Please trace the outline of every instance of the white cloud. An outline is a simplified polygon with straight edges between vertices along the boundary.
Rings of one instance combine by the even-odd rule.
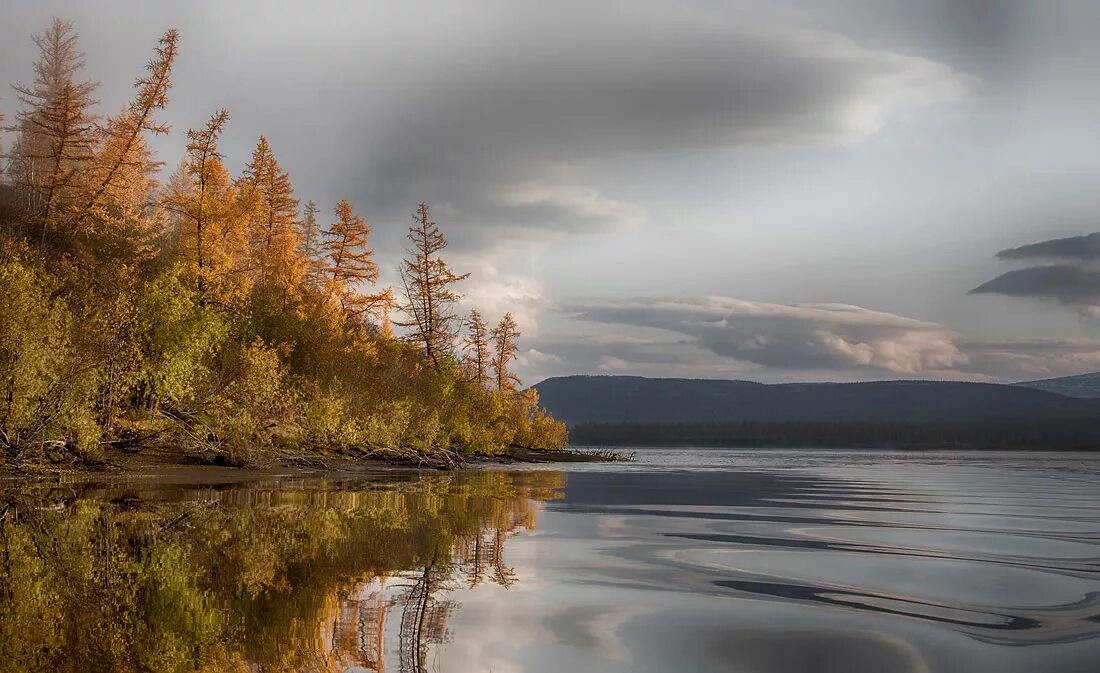
[[[543,303],[542,283],[531,275],[504,271],[496,264],[511,254],[524,254],[513,250],[501,249],[479,257],[456,255],[453,262],[456,269],[471,272],[471,276],[461,284],[459,291],[463,294],[462,306],[463,310],[477,309],[491,326],[507,312],[511,312],[518,324],[523,337],[528,339],[537,336],[539,331],[539,317]]]
[[[508,186],[500,195],[499,202],[507,207],[526,211],[531,219],[543,218],[543,226],[552,230],[566,229],[580,225],[586,227],[621,227],[636,226],[644,222],[646,215],[644,208],[607,197],[592,188],[574,184],[564,184],[541,180],[534,180]]]

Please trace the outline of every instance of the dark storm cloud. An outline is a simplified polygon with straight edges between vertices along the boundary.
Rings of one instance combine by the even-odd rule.
[[[869,46],[750,0],[719,7],[637,2],[629,10],[592,3],[489,2],[391,7],[329,5],[309,12],[238,3],[194,3],[171,9],[147,3],[93,5],[19,4],[10,12],[18,34],[9,36],[13,79],[28,71],[31,56],[28,32],[41,29],[52,12],[71,16],[82,33],[92,75],[102,78],[105,107],[121,106],[131,79],[158,33],[172,24],[181,30],[181,57],[168,116],[179,134],[223,105],[234,115],[222,145],[235,169],[260,133],[266,133],[303,196],[325,204],[349,197],[375,224],[380,241],[401,230],[418,200],[432,202],[457,248],[477,249],[505,238],[536,239],[640,223],[645,209],[605,190],[606,170],[623,171],[623,161],[659,166],[662,157],[747,144],[791,144],[858,137],[876,132],[895,110],[915,110],[962,95],[970,81],[947,65],[918,55]]]
[[[1100,301],[1100,270],[1091,269],[1068,265],[1050,265],[1021,269],[1008,272],[983,284],[970,292],[974,294],[997,294],[1020,297],[1052,298],[1071,305],[1091,305]]]
[[[1100,232],[1086,235],[1054,239],[1000,251],[996,256],[1000,259],[1010,260],[1023,259],[1039,259],[1096,260],[1100,259]]]
[[[689,11],[640,11],[627,14],[593,11],[564,31],[546,30],[561,18],[542,11],[519,13],[513,30],[498,32],[453,60],[445,61],[381,122],[386,134],[372,139],[361,171],[368,175],[369,202],[386,213],[403,210],[420,195],[454,206],[457,220],[476,228],[504,227],[522,236],[536,230],[578,231],[606,225],[615,218],[593,221],[563,199],[548,199],[538,204],[517,204],[508,200],[516,182],[540,181],[546,191],[579,189],[581,185],[547,176],[557,167],[628,158],[649,162],[660,155],[742,144],[796,143],[857,136],[875,132],[896,105],[923,106],[960,96],[966,80],[944,65],[925,59],[865,48],[841,36],[769,22],[766,13],[744,21]]]

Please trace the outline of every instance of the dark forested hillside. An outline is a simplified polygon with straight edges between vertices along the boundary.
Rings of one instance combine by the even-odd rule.
[[[1100,447],[1100,400],[1075,398],[1022,386],[949,382],[900,381],[859,383],[767,384],[740,381],[673,379],[609,376],[575,376],[548,379],[535,386],[546,409],[571,426],[571,442],[583,445],[630,446],[777,447],[1049,449],[1086,450]]]
[[[913,381],[832,383],[763,384],[743,381],[647,378],[612,376],[573,376],[547,379],[535,386],[545,407],[567,424],[659,422],[903,422],[1052,419],[1100,417],[1100,400],[1077,399],[1027,387],[976,383]]]

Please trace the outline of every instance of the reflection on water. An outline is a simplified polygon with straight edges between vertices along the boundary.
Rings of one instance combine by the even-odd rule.
[[[313,481],[245,484],[214,489],[36,488],[4,493],[0,514],[0,671],[424,671],[429,649],[447,641],[454,602],[445,596],[458,586],[511,585],[516,579],[505,557],[506,538],[535,524],[538,501],[559,497],[562,474],[487,472],[386,484]]]
[[[222,671],[512,673],[588,672],[889,673],[1096,673],[1100,666],[1100,456],[732,451],[641,451],[638,464],[579,464],[559,469],[498,470],[375,481],[298,480],[202,488],[117,486],[76,489],[24,489],[0,493],[0,671]]]

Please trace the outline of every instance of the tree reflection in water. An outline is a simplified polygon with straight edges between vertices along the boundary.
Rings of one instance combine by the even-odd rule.
[[[248,484],[219,489],[29,489],[4,493],[0,507],[0,672],[47,671],[217,671],[310,672],[354,670],[424,672],[431,647],[448,640],[447,619],[456,606],[446,597],[452,589],[492,583],[507,587],[519,579],[505,560],[506,538],[535,524],[539,501],[557,498],[565,476],[556,472],[480,472],[396,483],[309,481]]]

